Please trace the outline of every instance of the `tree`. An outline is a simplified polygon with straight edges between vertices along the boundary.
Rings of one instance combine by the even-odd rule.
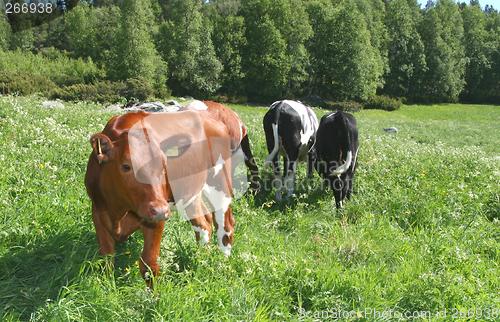
[[[413,98],[420,88],[419,79],[418,77],[424,73],[426,68],[425,61],[424,47],[421,38],[417,31],[417,25],[418,9],[409,5],[407,0],[394,0],[388,3],[387,8],[386,22],[389,41],[388,52],[389,70],[385,77],[385,83],[384,92],[391,96]]]
[[[200,97],[205,97],[215,92],[220,86],[220,74],[222,70],[222,65],[217,58],[211,38],[212,28],[209,19],[204,17],[201,12],[201,2],[197,0],[170,0],[166,11],[168,15],[167,21],[161,25],[158,35],[158,44],[162,57],[170,64],[169,84],[177,95],[194,95]]]
[[[265,0],[249,0],[242,3],[241,13],[245,19],[247,44],[244,57],[244,64],[246,72],[247,92],[249,96],[255,96],[265,100],[275,99],[285,95],[299,95],[308,76],[309,57],[305,44],[312,34],[312,29],[309,23],[307,14],[301,1],[281,0],[277,1]]]
[[[384,84],[384,79],[382,75],[389,71],[388,52],[388,31],[385,22],[385,5],[383,0],[356,0],[356,5],[360,13],[362,13],[365,19],[368,30],[370,34],[370,43],[375,49],[375,55],[374,57],[376,72],[379,76],[377,79],[377,87],[382,88]]]
[[[7,20],[7,19],[3,13],[0,13],[0,51],[2,50],[6,50],[9,48],[11,31],[10,25]]]
[[[94,9],[89,5],[82,3],[75,8],[66,15],[65,24],[65,28],[68,46],[73,55],[77,57],[91,57],[95,60],[98,52],[102,49],[97,44],[97,36],[98,34],[96,17],[94,14]]]
[[[489,53],[490,49],[486,40],[487,38],[487,33],[485,27],[485,16],[477,2],[477,4],[471,3],[471,5],[465,7],[462,12],[464,27],[464,36],[465,54],[467,61],[465,72],[465,78],[466,84],[463,92],[462,97],[470,100],[479,99],[478,93],[478,89],[482,79],[491,67],[491,61],[489,61]]]
[[[500,102],[500,12],[496,11],[491,6],[485,11],[486,21],[485,26],[487,34],[486,41],[488,50],[487,57],[488,55],[488,60],[491,64],[487,71],[484,74],[480,84],[477,90],[477,97],[481,99],[484,102],[489,102],[497,104]]]
[[[317,1],[309,3],[308,10],[314,30],[314,36],[309,43],[309,48],[312,58],[313,79],[312,84],[313,91],[320,95],[337,99],[366,99],[375,94],[378,84],[378,80],[381,76],[381,72],[378,66],[377,51],[371,44],[365,20],[353,2],[345,1],[335,8],[327,1]]]
[[[121,28],[118,37],[118,42],[112,54],[116,59],[115,66],[111,71],[114,77],[120,79],[138,78],[153,85],[158,95],[163,96],[166,90],[167,70],[166,64],[161,58],[156,50],[152,37],[149,32],[150,28],[144,21],[149,21],[152,17],[151,5],[149,0],[124,0],[121,10]]]
[[[243,82],[245,75],[242,64],[242,53],[246,44],[244,18],[239,16],[231,15],[225,16],[217,12],[210,18],[214,26],[214,31],[212,35],[212,39],[218,60],[222,63],[223,68],[220,75],[221,85],[220,92],[227,94],[234,95],[241,94],[244,90]]]
[[[421,98],[425,100],[438,101],[457,101],[465,83],[464,79],[465,65],[466,61],[464,52],[463,39],[463,22],[457,6],[452,0],[438,0],[436,6],[431,6],[425,11],[423,20],[419,30],[425,47],[425,51],[427,70],[422,79],[422,87]]]

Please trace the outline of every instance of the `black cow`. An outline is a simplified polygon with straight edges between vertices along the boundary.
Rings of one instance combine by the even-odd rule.
[[[275,179],[279,180],[279,186],[275,196],[277,200],[281,200],[281,190],[284,186],[287,190],[287,196],[291,196],[294,191],[296,166],[298,161],[305,159],[306,155],[308,156],[308,173],[312,176],[314,154],[312,150],[318,125],[318,120],[314,112],[308,107],[297,101],[285,100],[275,102],[271,105],[263,120],[263,123],[267,146],[269,154],[266,160],[266,164],[272,164],[274,172]],[[284,183],[281,176],[278,162],[280,151],[284,156]]]
[[[315,168],[333,190],[337,209],[342,208],[342,203],[345,198],[349,199],[352,193],[353,183],[356,167],[356,162],[359,145],[358,138],[358,132],[355,119],[353,115],[340,111],[325,115],[321,119],[317,133],[315,146],[316,154]]]

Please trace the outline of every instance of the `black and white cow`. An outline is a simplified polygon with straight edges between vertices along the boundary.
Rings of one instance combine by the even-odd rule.
[[[339,111],[325,115],[321,119],[319,127],[317,132],[315,148],[316,154],[315,167],[325,181],[333,189],[337,209],[342,207],[342,203],[345,198],[349,199],[352,193],[354,176],[356,168],[356,162],[359,145],[358,138],[358,132],[355,118],[351,114]]]
[[[266,164],[272,164],[273,169],[278,189],[276,193],[276,199],[280,201],[283,187],[287,190],[287,196],[291,196],[294,192],[296,166],[298,161],[308,157],[308,175],[312,176],[314,155],[312,148],[314,144],[316,132],[318,128],[318,120],[314,111],[310,108],[299,102],[290,100],[276,101],[271,105],[263,120],[263,123],[267,146],[269,154],[266,160]],[[279,153],[283,154],[284,162],[283,180],[280,173],[279,164]]]

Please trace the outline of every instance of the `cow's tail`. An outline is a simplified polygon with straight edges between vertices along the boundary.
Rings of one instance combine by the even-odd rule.
[[[351,135],[349,129],[348,122],[343,112],[339,111],[336,116],[337,118],[336,126],[341,129],[341,133],[343,133],[340,144],[340,150],[341,156],[345,156],[345,162],[339,166],[334,170],[330,173],[334,176],[339,176],[343,174],[348,170],[351,165],[353,161],[353,153],[351,143]],[[342,157],[339,161],[340,162],[342,161]]]
[[[278,128],[280,112],[280,106],[273,105],[270,107],[275,109],[274,113],[274,117],[271,122],[273,138],[274,145],[272,150],[265,160],[265,166],[268,166],[272,164],[272,163],[279,151],[279,139]]]

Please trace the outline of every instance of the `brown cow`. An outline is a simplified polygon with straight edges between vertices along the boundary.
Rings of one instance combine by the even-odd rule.
[[[205,243],[210,240],[213,218],[217,231],[219,246],[225,255],[230,255],[234,237],[234,220],[230,206],[232,194],[231,167],[231,157],[234,138],[229,127],[214,117],[205,115],[199,112],[187,111],[176,113],[152,113],[139,112],[116,116],[109,120],[103,131],[92,136],[90,140],[93,150],[89,158],[85,180],[87,191],[92,203],[92,214],[101,254],[113,254],[116,241],[124,241],[136,230],[141,229],[144,236],[144,246],[140,263],[141,273],[151,287],[149,269],[155,277],[159,271],[157,260],[160,250],[160,243],[165,221],[170,215],[170,203],[175,202],[178,209],[187,216],[191,223],[198,241]]]

